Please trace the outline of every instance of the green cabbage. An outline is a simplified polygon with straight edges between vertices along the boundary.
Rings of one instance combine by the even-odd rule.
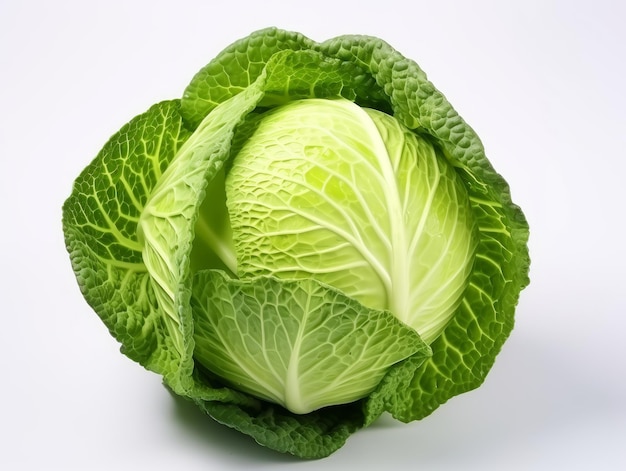
[[[299,34],[267,28],[229,46],[195,76],[181,99],[158,103],[120,129],[78,178],[63,208],[63,230],[72,265],[84,297],[120,343],[124,354],[160,375],[172,392],[190,399],[214,419],[253,437],[260,444],[302,457],[323,457],[338,449],[352,432],[368,425],[386,411],[403,422],[423,418],[453,396],[480,386],[513,326],[513,317],[519,294],[528,282],[528,227],[522,212],[511,200],[507,184],[486,159],[481,142],[417,66],[377,38],[347,35],[318,44]]]

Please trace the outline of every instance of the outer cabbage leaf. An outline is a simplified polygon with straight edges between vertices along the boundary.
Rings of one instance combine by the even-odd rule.
[[[142,247],[137,236],[137,224],[146,205],[148,197],[180,147],[190,134],[182,125],[178,100],[156,104],[145,113],[133,119],[111,138],[95,159],[75,181],[73,191],[63,206],[63,226],[66,243],[81,290],[87,301],[100,316],[115,338],[122,343],[123,352],[137,362],[158,373],[165,374],[180,367],[182,360],[172,345],[172,338],[168,335],[164,318],[156,300],[148,271],[142,257]]]
[[[179,100],[158,103],[132,120],[113,135],[94,160],[75,181],[72,193],[63,206],[63,227],[66,244],[79,286],[85,298],[121,345],[122,352],[148,369],[162,375],[166,384],[176,393],[211,400],[223,400],[243,405],[256,405],[258,401],[232,390],[214,386],[195,369],[193,358],[192,317],[189,304],[191,285],[187,253],[176,252],[176,257],[164,256],[168,270],[161,269],[151,257],[158,261],[158,256],[143,253],[147,250],[165,253],[156,243],[146,246],[140,221],[150,217],[166,219],[172,213],[167,213],[168,205],[159,213],[156,202],[161,202],[159,189],[166,183],[176,168],[170,164],[182,155],[185,160],[192,154],[204,163],[206,173],[212,168],[206,153],[198,152],[190,133],[183,125]],[[187,232],[177,233],[175,237],[165,231],[157,236],[181,247],[191,239],[195,210],[175,216],[186,220]],[[193,190],[187,178],[172,187],[173,193]],[[196,192],[201,193],[204,182],[199,179],[194,182]],[[172,299],[162,302],[166,288]]]
[[[344,61],[319,51],[316,43],[300,34],[272,28],[255,32],[229,46],[196,74],[186,89],[182,100],[181,111],[186,123],[194,128],[219,104],[227,100],[253,84],[263,74],[268,74],[265,90],[265,97],[259,105],[264,106],[286,102],[290,99],[340,96],[377,109],[386,110],[390,107],[386,94],[369,71],[356,61]]]

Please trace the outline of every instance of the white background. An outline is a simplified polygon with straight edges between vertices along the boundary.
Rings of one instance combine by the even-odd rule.
[[[0,0],[0,316],[0,468],[7,470],[114,470],[360,469],[487,470],[626,469],[626,423],[624,249],[626,127],[624,6],[620,1],[421,1],[311,0],[306,2],[252,1],[32,1]],[[532,284],[522,294],[514,331],[482,388],[452,400],[423,421],[404,425],[387,418],[353,436],[339,452],[322,461],[303,462],[276,454],[197,413],[193,406],[170,396],[157,377],[123,357],[102,323],[81,298],[62,240],[61,207],[75,177],[119,126],[157,101],[179,97],[194,73],[231,42],[268,25],[301,32],[318,42],[347,32],[379,36],[419,64],[483,140],[492,163],[509,181],[515,201],[523,207],[531,225]]]

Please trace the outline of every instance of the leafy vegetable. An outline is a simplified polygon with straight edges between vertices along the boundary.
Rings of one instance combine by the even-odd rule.
[[[163,377],[166,385],[220,422],[246,433],[265,446],[302,457],[324,457],[342,446],[349,435],[386,412],[403,421],[420,420],[450,398],[481,385],[512,327],[515,304],[528,281],[527,223],[520,209],[512,203],[507,183],[490,166],[478,137],[427,79],[417,65],[377,38],[347,35],[318,44],[296,33],[266,28],[230,45],[194,77],[181,99],[158,103],[118,131],[78,178],[63,208],[63,228],[70,257],[82,294],[122,346],[123,353]]]

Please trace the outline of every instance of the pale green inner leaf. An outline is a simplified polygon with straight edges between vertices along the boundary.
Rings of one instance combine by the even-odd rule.
[[[429,142],[404,128],[393,118],[381,112],[364,109],[346,100],[309,99],[288,104],[264,116],[256,130],[235,158],[226,180],[227,201],[237,253],[239,276],[270,274],[285,278],[314,278],[335,287],[369,307],[389,310],[419,333],[426,342],[431,342],[443,329],[457,307],[471,270],[476,242],[473,222],[465,188],[456,173]]]

